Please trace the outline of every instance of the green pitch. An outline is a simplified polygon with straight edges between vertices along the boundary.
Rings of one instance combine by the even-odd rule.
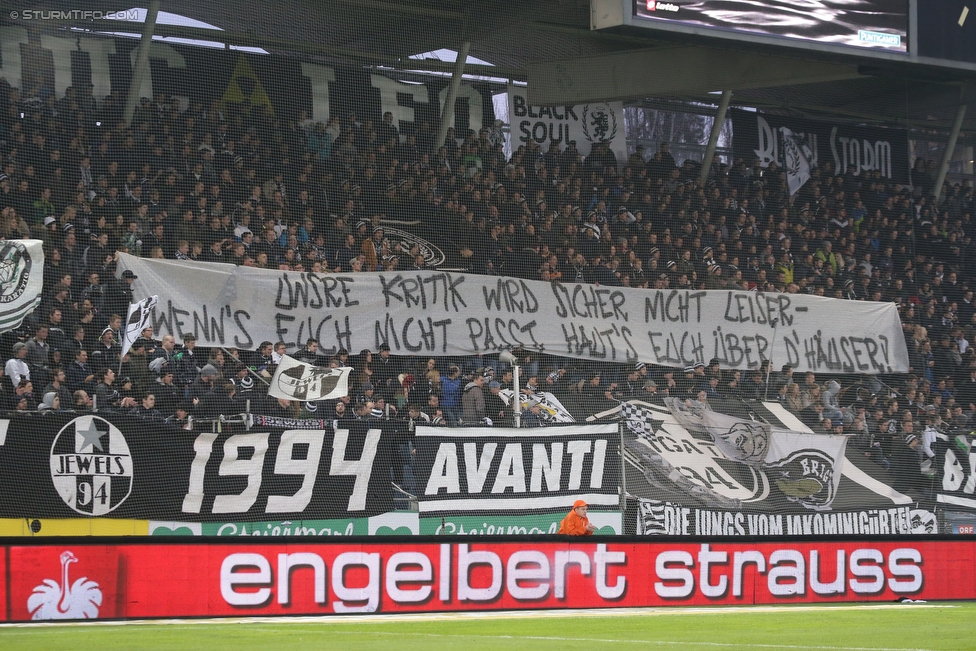
[[[904,605],[753,608],[634,611],[624,615],[596,614],[593,610],[576,616],[448,615],[433,619],[332,618],[327,620],[251,620],[226,623],[149,623],[0,627],[0,649],[96,651],[205,649],[211,651],[272,648],[276,651],[339,649],[346,651],[393,648],[397,651],[532,649],[656,649],[734,651],[781,649],[792,651],[944,651],[976,649],[976,604],[970,603]]]

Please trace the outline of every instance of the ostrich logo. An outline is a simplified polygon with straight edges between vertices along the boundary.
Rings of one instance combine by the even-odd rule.
[[[35,587],[27,602],[27,607],[33,620],[78,619],[97,619],[103,597],[99,585],[85,577],[79,578],[72,584],[69,579],[69,565],[79,561],[71,551],[65,551],[60,555],[61,569],[61,581],[60,585],[53,579],[45,579],[42,584]]]

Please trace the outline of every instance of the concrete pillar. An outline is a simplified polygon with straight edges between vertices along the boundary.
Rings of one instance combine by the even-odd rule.
[[[707,180],[712,162],[717,146],[718,139],[721,133],[732,94],[732,90],[724,90],[722,94],[710,135],[702,165],[700,179],[703,185]]]
[[[967,105],[963,100],[966,87],[964,83],[960,91],[960,101],[953,126],[939,170],[939,172],[933,190],[936,206],[941,197],[943,187],[947,174],[949,166],[967,109]]]
[[[147,13],[136,62],[133,68],[131,80],[125,104],[123,118],[126,126],[130,126],[139,98],[139,92],[144,76],[150,73],[148,63],[148,55],[156,24],[160,4],[160,0],[151,0]]]
[[[447,135],[448,128],[454,123],[455,112],[454,106],[458,91],[461,83],[463,72],[468,54],[470,49],[470,42],[464,41],[461,46],[458,53],[453,74],[444,103],[441,114],[441,119],[435,143],[437,148],[444,145]]]

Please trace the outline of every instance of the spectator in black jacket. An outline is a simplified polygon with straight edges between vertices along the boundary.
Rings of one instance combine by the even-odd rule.
[[[106,291],[105,302],[105,311],[110,314],[127,315],[129,305],[133,302],[133,296],[132,283],[138,278],[132,271],[127,269],[122,272],[121,276],[110,283]]]
[[[75,352],[74,361],[68,366],[66,381],[67,387],[73,392],[80,390],[85,390],[91,393],[94,388],[94,371],[88,366],[88,353],[84,348],[80,348]]]

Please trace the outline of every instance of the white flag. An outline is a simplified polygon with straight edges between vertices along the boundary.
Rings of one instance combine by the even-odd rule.
[[[314,401],[340,398],[348,395],[348,380],[353,368],[345,367],[333,369],[318,367],[300,361],[285,355],[277,367],[268,391],[269,395],[279,398],[302,401]]]
[[[43,244],[42,240],[7,240],[0,243],[0,334],[17,328],[26,316],[40,304],[44,265]]]
[[[140,337],[142,332],[148,325],[153,307],[158,303],[158,296],[154,295],[136,303],[129,305],[127,319],[121,334],[122,337],[120,358],[125,356],[135,341]]]
[[[784,159],[790,195],[794,195],[810,178],[810,166],[809,162],[812,156],[808,146],[802,142],[798,143],[796,134],[786,127],[781,127],[784,144]]]
[[[804,433],[774,429],[764,467],[772,483],[791,501],[813,510],[829,510],[838,490],[845,460],[847,437],[843,436]]]
[[[529,409],[528,405],[530,401],[534,401],[541,407],[543,420],[548,422],[563,423],[572,423],[576,422],[572,415],[568,412],[555,395],[549,392],[537,392],[530,397],[523,394],[520,397],[520,408],[523,413]],[[507,406],[511,404],[514,393],[511,389],[504,389],[499,392],[499,396]]]

